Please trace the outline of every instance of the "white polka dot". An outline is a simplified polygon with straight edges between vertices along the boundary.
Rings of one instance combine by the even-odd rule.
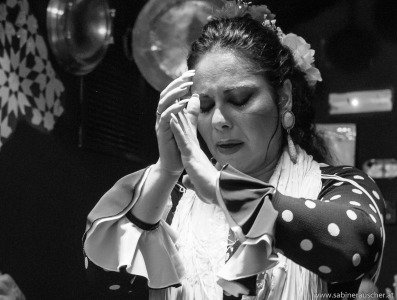
[[[355,206],[360,206],[362,205],[358,202],[354,201],[350,201],[349,203]]]
[[[358,189],[352,189],[353,192],[357,194],[362,194],[362,191]]]
[[[352,178],[357,179],[364,180],[364,178],[362,176],[356,175]]]
[[[364,273],[360,275],[356,278],[354,279],[357,280],[361,278],[366,274]]]
[[[342,196],[340,195],[335,195],[331,197],[330,200],[335,200],[340,198]]]
[[[112,290],[116,290],[120,289],[120,285],[113,285],[108,287],[110,288],[108,289]]]
[[[306,239],[304,240],[302,240],[302,242],[300,244],[301,249],[305,251],[309,251],[313,248],[313,244],[310,240]]]
[[[327,266],[321,266],[320,265],[319,270],[321,273],[327,274],[331,273],[331,269]]]
[[[357,217],[356,213],[351,210],[347,210],[346,213],[348,217],[352,220],[356,220],[357,218]]]
[[[374,239],[375,239],[374,235],[372,233],[368,235],[367,241],[368,245],[372,245],[374,243]]]
[[[353,265],[356,267],[360,264],[361,260],[361,258],[360,254],[357,253],[353,255],[352,260]]]
[[[371,214],[369,214],[371,218],[374,223],[377,223],[376,218]]]
[[[340,186],[345,182],[337,182],[339,183],[335,183],[334,186]]]
[[[330,235],[334,236],[338,236],[340,232],[339,226],[334,223],[332,223],[328,225],[328,231],[330,234]]]
[[[375,212],[373,213],[377,213],[377,212],[375,208],[372,204],[369,204],[369,205],[372,210],[373,211]]]
[[[306,199],[305,204],[307,207],[312,209],[316,207],[316,205],[313,201],[307,200]]]
[[[377,261],[379,256],[379,252],[377,252],[375,256],[374,261],[375,263]]]
[[[374,190],[372,192],[375,197],[379,200],[380,198],[379,194]]]
[[[85,269],[88,269],[88,266],[89,262],[87,257],[85,257]]]
[[[286,222],[291,222],[293,219],[293,213],[289,210],[284,210],[282,213],[282,219]]]

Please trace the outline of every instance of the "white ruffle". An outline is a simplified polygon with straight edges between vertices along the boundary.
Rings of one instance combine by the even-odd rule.
[[[92,222],[87,231],[84,246],[85,253],[92,262],[105,270],[118,272],[121,267],[125,267],[127,272],[131,274],[146,277],[150,288],[159,289],[180,284],[184,273],[184,269],[175,245],[178,234],[162,219],[157,228],[150,231],[146,231],[136,226],[124,216],[133,206],[139,197],[144,183],[150,171],[150,168],[141,174],[135,173],[122,178],[100,201],[90,214]],[[132,182],[136,182],[133,199],[124,189],[125,185],[129,186]]]
[[[125,266],[128,273],[146,277],[148,280],[148,286],[155,289],[164,288],[181,283],[181,279],[184,273],[183,265],[179,258],[178,252],[175,246],[176,237],[175,233],[168,224],[161,220],[158,228],[151,231],[146,231],[139,228],[133,224],[125,217],[114,222],[105,222],[100,224],[85,243],[85,253],[92,262],[106,270],[118,272],[120,268]]]
[[[266,234],[254,239],[247,239],[241,244],[237,250],[231,257],[222,269],[217,275],[221,278],[230,281],[251,276],[256,275],[276,265],[278,261],[278,256],[272,249],[273,240],[272,236]]]

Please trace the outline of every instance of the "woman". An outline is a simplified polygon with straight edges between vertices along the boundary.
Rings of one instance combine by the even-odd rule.
[[[222,299],[222,293],[235,296],[248,295],[253,299],[313,299],[326,298],[324,292],[355,293],[364,274],[376,275],[381,261],[384,239],[382,216],[384,209],[380,191],[366,174],[349,166],[334,167],[324,164],[324,151],[313,129],[313,113],[310,105],[314,83],[322,78],[312,64],[314,51],[300,38],[294,35],[285,35],[275,25],[268,10],[259,10],[266,20],[254,20],[258,8],[229,3],[221,16],[212,20],[204,27],[201,37],[193,43],[187,62],[190,70],[174,81],[161,93],[157,113],[156,129],[160,157],[156,164],[120,179],[102,198],[89,216],[84,245],[87,269],[102,289],[120,297],[134,292],[135,275],[147,277],[150,299]],[[171,220],[168,205],[175,186],[183,192],[170,226],[163,219]],[[216,163],[211,162],[200,147],[196,134],[196,126]],[[188,175],[185,179],[186,190],[177,183],[184,169]]]

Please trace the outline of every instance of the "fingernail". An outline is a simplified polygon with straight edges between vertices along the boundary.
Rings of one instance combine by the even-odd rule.
[[[195,93],[196,94],[192,94],[191,98],[196,97],[194,98],[199,98],[199,94]]]
[[[176,117],[172,112],[171,114],[171,118],[177,123],[178,123],[178,119]]]
[[[184,72],[182,75],[182,77],[186,78],[191,77],[194,75],[195,71],[196,70],[191,70]]]

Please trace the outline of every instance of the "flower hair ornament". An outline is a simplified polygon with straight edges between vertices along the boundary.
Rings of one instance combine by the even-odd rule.
[[[293,55],[295,63],[298,69],[304,73],[305,73],[305,78],[309,85],[314,87],[317,81],[323,81],[319,70],[314,65],[314,58],[315,50],[311,49],[311,45],[306,42],[303,38],[293,33],[285,34],[282,32],[281,28],[276,26],[276,22],[275,15],[271,13],[271,12],[266,5],[252,5],[252,3],[241,0],[235,0],[231,1],[224,0],[225,4],[222,10],[228,15],[242,16],[248,13],[256,20],[263,20],[262,25],[271,29],[276,32],[282,45],[283,45],[289,48]]]

